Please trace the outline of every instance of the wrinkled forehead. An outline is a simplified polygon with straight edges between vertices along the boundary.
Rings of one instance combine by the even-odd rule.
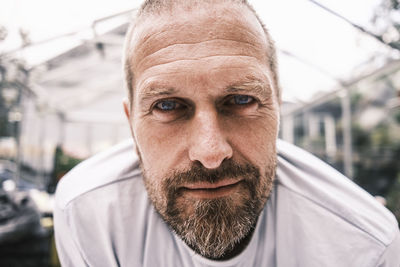
[[[246,43],[259,53],[260,59],[267,63],[267,54],[268,46],[265,34],[261,25],[253,13],[246,6],[232,5],[226,5],[222,5],[194,8],[190,9],[176,9],[156,14],[143,15],[137,20],[135,28],[130,39],[128,56],[134,72],[135,67],[145,58],[167,47],[179,44],[193,44],[216,40],[226,40],[239,43]]]

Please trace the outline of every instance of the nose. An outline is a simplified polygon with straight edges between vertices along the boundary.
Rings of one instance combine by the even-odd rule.
[[[218,115],[214,112],[198,112],[193,118],[189,141],[190,139],[189,148],[189,157],[191,161],[199,161],[205,168],[214,169],[220,166],[224,159],[231,158],[233,151],[231,146],[228,142],[225,133],[230,130],[225,128],[218,120]]]

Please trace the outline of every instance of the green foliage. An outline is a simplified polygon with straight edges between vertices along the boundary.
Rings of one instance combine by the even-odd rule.
[[[390,136],[390,126],[387,124],[383,124],[368,132],[356,126],[353,128],[354,152],[357,156],[354,162],[354,178],[355,182],[374,195],[387,195],[391,188],[395,182],[397,177],[400,173],[400,166],[397,161],[400,157],[400,141],[395,139]]]
[[[54,162],[53,173],[52,175],[50,184],[48,186],[48,191],[52,193],[54,192],[57,184],[60,179],[69,171],[74,167],[80,163],[83,159],[77,158],[66,153],[63,150],[60,146],[58,146],[55,151],[54,158]]]
[[[82,161],[83,160],[69,155],[64,152],[61,147],[57,147],[56,150],[55,154],[54,167],[54,172],[57,178],[59,178],[70,170]]]
[[[7,117],[2,114],[0,114],[0,137],[7,136],[9,135],[7,130],[8,128],[8,122]]]
[[[396,111],[394,115],[395,122],[398,124],[400,124],[400,109]]]
[[[400,140],[399,111],[396,111],[391,114],[376,127],[370,130],[364,130],[357,125],[353,125],[353,131],[354,153],[358,155],[354,161],[354,181],[373,195],[380,195],[385,197],[387,201],[387,206],[395,215],[400,223],[400,166],[399,162],[400,156]]]

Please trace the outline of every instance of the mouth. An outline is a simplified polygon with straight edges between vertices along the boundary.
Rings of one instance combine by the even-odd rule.
[[[223,197],[231,194],[236,191],[241,181],[236,179],[226,179],[216,183],[202,182],[184,185],[181,189],[182,189],[182,193],[194,198],[206,199],[210,199]]]

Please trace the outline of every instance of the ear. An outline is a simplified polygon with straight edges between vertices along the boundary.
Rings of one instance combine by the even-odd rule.
[[[129,99],[126,97],[124,97],[123,102],[123,106],[126,117],[128,121],[132,136],[134,137],[132,123],[133,115],[131,105]]]
[[[129,99],[126,97],[124,97],[123,102],[124,111],[127,118],[130,123],[131,120],[131,105]]]
[[[126,97],[125,96],[122,102],[123,102],[123,106],[125,114],[129,124],[129,126],[132,136],[134,139],[135,141],[135,138],[133,130],[132,123],[133,115],[131,105],[129,99]]]
[[[136,140],[133,129],[132,122],[133,116],[132,111],[131,104],[128,98],[126,97],[124,97],[123,102],[122,100],[123,104],[124,111],[128,121],[129,125],[129,126],[134,143],[135,150],[137,154],[139,157],[140,159],[140,154],[138,149]]]

